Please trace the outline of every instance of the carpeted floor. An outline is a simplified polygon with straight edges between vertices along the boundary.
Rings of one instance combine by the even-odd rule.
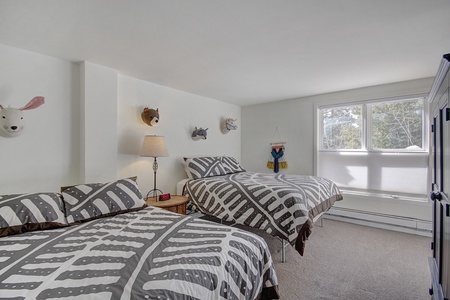
[[[257,233],[264,237],[271,250],[279,281],[279,289],[283,300],[379,300],[417,300],[430,299],[428,292],[431,280],[427,260],[431,253],[430,246],[431,238],[324,219],[322,228],[316,225],[306,245],[305,255],[301,257],[291,246],[286,247],[287,263],[281,263],[281,243],[278,239],[261,232]]]

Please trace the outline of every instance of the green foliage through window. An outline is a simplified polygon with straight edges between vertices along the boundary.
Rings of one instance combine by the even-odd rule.
[[[362,111],[360,106],[355,106],[351,107],[322,109],[323,123],[323,143],[322,145],[323,149],[361,149],[362,131]]]
[[[372,105],[372,149],[422,149],[423,107],[423,99],[414,99],[416,100],[390,102],[377,104]]]
[[[320,149],[325,150],[354,150],[363,149],[366,144],[366,148],[378,150],[422,150],[424,146],[423,144],[424,112],[424,98],[416,98],[414,99],[400,100],[359,105],[327,108],[320,109],[322,122],[321,127],[322,137]],[[365,132],[364,121],[366,118],[369,130]],[[367,139],[365,143],[362,140]]]

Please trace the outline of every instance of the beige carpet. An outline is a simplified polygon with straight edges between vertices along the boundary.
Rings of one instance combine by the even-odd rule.
[[[326,219],[323,222],[324,227],[314,226],[312,234],[306,245],[305,254],[302,258],[291,246],[287,246],[287,263],[281,263],[281,242],[277,239],[261,232],[257,233],[264,237],[269,246],[274,260],[279,282],[279,289],[283,300],[323,300],[327,299],[352,300],[417,300],[430,299],[428,292],[431,280],[429,272],[427,259],[431,254],[430,246],[431,238],[363,226]]]

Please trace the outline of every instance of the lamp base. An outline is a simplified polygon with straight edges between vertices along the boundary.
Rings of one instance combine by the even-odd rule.
[[[158,193],[159,191],[162,195],[164,193],[159,189],[153,189],[151,190],[147,193],[146,198],[149,198],[149,196],[152,192],[153,196],[151,197],[154,197],[156,202],[159,202],[158,197]]]
[[[162,196],[163,193],[164,192],[159,189],[154,189],[149,191],[148,190],[147,196],[146,194],[145,198],[149,198],[151,197],[155,198],[156,203],[157,202],[159,201],[158,198],[158,192],[161,193]],[[152,196],[149,195],[152,194]]]

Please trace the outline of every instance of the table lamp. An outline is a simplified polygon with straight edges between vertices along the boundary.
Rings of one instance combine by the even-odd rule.
[[[153,189],[148,192],[146,198],[148,198],[149,194],[152,193],[156,201],[158,201],[157,196],[158,190],[162,194],[161,190],[157,189],[156,182],[156,177],[158,166],[157,157],[168,157],[168,152],[164,136],[146,135],[144,139],[140,153],[140,156],[147,157],[154,157],[153,167],[154,175],[154,184]]]

